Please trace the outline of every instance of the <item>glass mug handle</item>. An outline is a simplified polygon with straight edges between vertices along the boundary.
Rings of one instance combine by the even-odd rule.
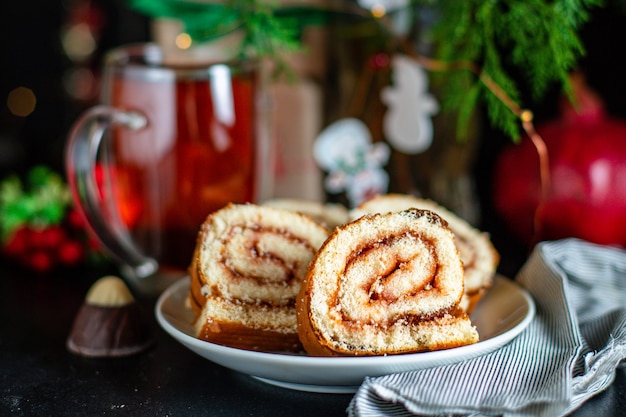
[[[87,222],[89,228],[107,250],[124,265],[124,272],[138,278],[145,278],[155,273],[159,267],[156,260],[145,256],[138,250],[132,242],[129,232],[121,221],[113,221],[105,217],[100,209],[105,203],[100,194],[96,177],[96,165],[98,152],[106,130],[114,125],[118,125],[131,130],[138,130],[143,128],[148,124],[145,116],[137,112],[123,111],[108,106],[100,105],[87,110],[75,123],[70,133],[65,153],[67,175],[70,188]]]

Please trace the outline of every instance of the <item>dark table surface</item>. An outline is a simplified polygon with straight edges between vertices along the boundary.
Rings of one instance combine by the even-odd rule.
[[[317,394],[290,390],[272,386],[215,364],[186,349],[157,326],[153,313],[154,299],[140,297],[138,302],[148,317],[157,341],[149,350],[136,355],[122,358],[95,359],[78,356],[69,352],[64,346],[74,320],[88,289],[95,280],[109,271],[95,269],[60,271],[46,275],[39,275],[17,268],[0,259],[0,416],[89,416],[104,415],[178,416],[344,416],[352,396],[347,394]],[[626,416],[626,366],[618,368],[616,381],[604,392],[590,400],[574,413],[575,417],[599,417]]]

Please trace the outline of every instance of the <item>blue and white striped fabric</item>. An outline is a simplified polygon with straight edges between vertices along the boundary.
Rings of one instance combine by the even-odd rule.
[[[367,379],[358,390],[349,407],[348,414],[352,417],[406,416],[414,414],[425,416],[467,415],[472,416],[562,416],[571,412],[592,396],[602,391],[614,380],[616,368],[626,356],[626,251],[592,244],[576,239],[568,239],[560,241],[545,242],[538,245],[516,278],[517,283],[528,290],[536,300],[537,316],[522,334],[499,350],[481,357],[454,365]]]

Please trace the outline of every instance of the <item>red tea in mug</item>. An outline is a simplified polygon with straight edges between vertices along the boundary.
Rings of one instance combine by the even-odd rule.
[[[200,227],[210,213],[231,202],[240,203],[263,200],[271,190],[272,166],[264,95],[256,63],[249,61],[232,61],[212,64],[195,62],[190,66],[166,62],[163,51],[154,44],[123,46],[110,52],[105,57],[102,104],[90,108],[75,122],[69,135],[66,150],[66,169],[74,200],[86,219],[88,226],[104,247],[120,264],[122,275],[141,292],[159,293],[174,279],[182,277],[190,263]]]
[[[116,108],[138,111],[147,118],[147,126],[137,131],[118,126],[111,129],[112,144],[105,160],[109,178],[109,211],[116,211],[129,231],[136,246],[144,253],[159,260],[160,265],[183,269],[189,265],[197,234],[202,223],[209,213],[231,202],[247,202],[255,199],[255,79],[252,73],[231,74],[229,67],[218,65],[210,68],[208,77],[173,78],[160,75],[152,79],[143,72],[121,71],[108,79],[108,104]]]

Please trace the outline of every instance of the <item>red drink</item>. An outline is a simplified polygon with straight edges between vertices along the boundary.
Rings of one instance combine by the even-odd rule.
[[[115,126],[111,129],[112,145],[104,157],[104,166],[108,167],[108,194],[114,198],[106,199],[109,214],[116,212],[124,225],[128,228],[135,246],[143,253],[158,260],[162,266],[184,269],[189,265],[197,234],[202,223],[209,213],[231,202],[246,202],[255,200],[256,135],[255,130],[255,79],[253,73],[231,74],[228,67],[220,65],[206,69],[207,77],[176,78],[161,76],[150,78],[145,73],[135,74],[126,67],[109,77],[107,104],[122,110],[135,110],[144,115],[149,123],[142,130],[134,131],[122,126]]]
[[[76,121],[69,135],[66,151],[66,170],[75,202],[84,215],[90,228],[110,254],[119,262],[122,274],[142,293],[159,293],[174,279],[182,276],[190,264],[200,226],[209,214],[227,204],[262,200],[271,189],[272,167],[269,141],[257,68],[253,62],[203,63],[194,62],[193,66],[173,65],[164,61],[163,52],[154,44],[121,47],[108,53],[105,60],[102,104],[89,109]]]

